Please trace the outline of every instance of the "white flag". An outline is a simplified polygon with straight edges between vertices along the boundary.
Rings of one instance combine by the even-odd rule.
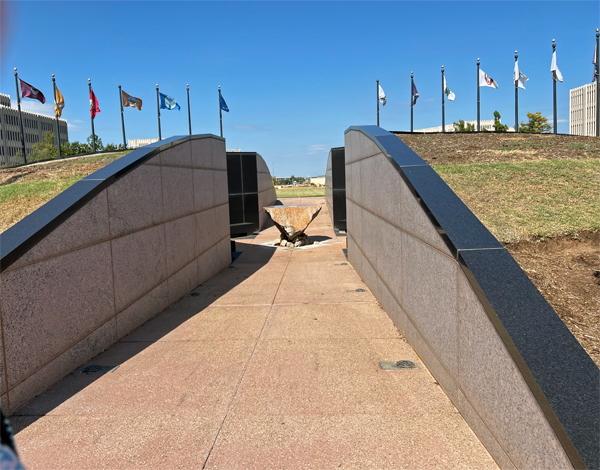
[[[455,95],[449,88],[446,83],[445,74],[443,77],[443,83],[444,93],[447,95],[448,99],[448,100],[452,101],[455,99]]]
[[[524,84],[528,79],[519,69],[518,65],[518,61],[519,60],[515,61],[515,67],[514,72],[513,81],[517,82],[518,87],[524,89],[525,89]]]
[[[381,102],[384,107],[386,103],[386,97],[384,92],[381,86],[379,84],[378,87],[378,93],[379,101]]]
[[[553,51],[551,66],[551,70],[558,81],[563,82],[563,77],[560,71],[557,66],[556,61],[556,51]]]
[[[492,87],[497,89],[499,87],[498,86],[494,79],[490,77],[486,74],[480,69],[479,70],[479,86],[485,86]]]

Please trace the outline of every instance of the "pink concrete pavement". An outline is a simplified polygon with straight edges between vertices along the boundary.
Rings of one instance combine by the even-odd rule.
[[[244,252],[232,265],[89,363],[105,366],[120,366],[111,372],[85,375],[76,371],[12,417],[19,452],[27,469],[350,469],[497,469],[498,467],[342,254],[346,239],[335,236],[323,199],[284,200],[288,203],[318,203],[324,207],[307,232],[321,243],[299,249],[274,248],[265,244],[278,236],[274,226],[265,230],[254,239],[237,240],[238,250]],[[378,362],[412,359],[420,368],[413,371],[381,371]]]

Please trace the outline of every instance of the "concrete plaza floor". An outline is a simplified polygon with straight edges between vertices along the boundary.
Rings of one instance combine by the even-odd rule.
[[[274,226],[262,231],[255,239],[237,240],[237,249],[244,252],[230,266],[90,362],[106,368],[93,374],[75,372],[11,417],[21,458],[28,469],[407,469],[495,469],[499,468],[344,257],[345,237],[336,237],[322,197],[302,200],[284,200],[284,204],[299,203],[322,204],[322,211],[306,232],[320,244],[298,249],[278,248],[266,245],[279,235]],[[378,362],[403,360],[415,361],[419,370],[383,371]]]

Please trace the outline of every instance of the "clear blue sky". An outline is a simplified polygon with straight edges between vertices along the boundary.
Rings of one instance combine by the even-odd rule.
[[[448,85],[456,95],[455,102],[446,102],[446,122],[476,119],[476,59],[481,57],[481,68],[499,84],[499,89],[481,88],[481,119],[492,119],[494,110],[501,112],[503,123],[514,125],[513,51],[518,50],[520,68],[530,79],[520,93],[520,119],[525,121],[526,113],[539,111],[552,120],[551,40],[556,38],[558,64],[565,81],[558,84],[558,132],[568,132],[569,90],[592,81],[595,30],[600,24],[599,1],[493,1],[349,2],[141,2],[2,2],[2,28],[0,90],[15,99],[13,67],[17,67],[21,78],[40,89],[48,99],[45,106],[25,98],[23,108],[53,115],[51,73],[56,74],[57,84],[65,98],[64,118],[68,119],[70,140],[84,141],[91,134],[87,82],[90,77],[102,111],[95,119],[95,130],[105,143],[122,141],[117,85],[144,101],[143,111],[125,108],[127,138],[157,138],[155,85],[181,103],[182,111],[162,111],[162,137],[188,134],[185,84],[190,84],[193,133],[219,133],[218,84],[231,111],[223,115],[227,147],[259,152],[278,176],[324,174],[329,148],[343,145],[343,132],[348,126],[376,123],[376,81],[378,77],[387,96],[387,105],[380,110],[381,127],[390,130],[410,129],[410,73],[412,69],[420,96],[415,109],[415,129],[441,125],[441,65],[445,66]]]

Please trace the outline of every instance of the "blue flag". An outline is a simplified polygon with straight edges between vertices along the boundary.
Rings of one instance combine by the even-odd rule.
[[[173,110],[174,109],[180,110],[180,107],[175,100],[171,97],[161,93],[159,93],[160,99],[160,108],[163,109]]]
[[[229,112],[229,110],[225,101],[222,95],[221,94],[220,101],[221,109],[226,112]]]

